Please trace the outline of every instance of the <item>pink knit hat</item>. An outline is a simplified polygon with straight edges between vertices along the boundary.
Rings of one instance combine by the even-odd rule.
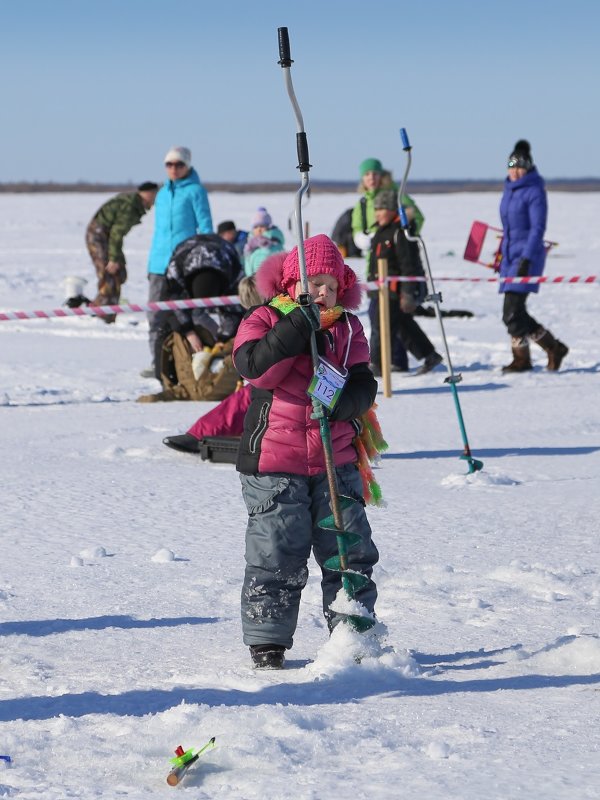
[[[359,308],[361,293],[354,271],[345,264],[337,247],[327,235],[321,234],[304,240],[304,246],[307,275],[330,274],[338,280],[337,302],[347,308]],[[286,292],[293,296],[295,285],[300,279],[298,248],[294,247],[290,253],[270,257],[263,262],[256,275],[257,288],[265,298],[270,299],[279,293]]]

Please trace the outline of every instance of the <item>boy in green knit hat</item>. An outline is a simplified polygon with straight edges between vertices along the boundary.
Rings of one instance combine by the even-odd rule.
[[[391,189],[398,193],[398,186],[393,180],[390,172],[384,169],[380,160],[375,158],[368,158],[361,162],[359,169],[360,179],[358,190],[363,195],[354,207],[352,217],[352,233],[355,244],[363,253],[368,260],[371,239],[376,229],[376,223],[374,205],[374,199],[379,192],[386,189]],[[402,200],[411,228],[411,233],[419,234],[424,221],[423,215],[411,197],[405,194]]]

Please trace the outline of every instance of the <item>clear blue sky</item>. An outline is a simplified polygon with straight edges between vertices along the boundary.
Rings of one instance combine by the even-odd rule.
[[[397,131],[406,126],[413,146],[413,179],[503,178],[507,156],[517,138],[529,138],[535,160],[544,177],[600,177],[599,0],[416,0],[410,4],[395,0],[249,0],[4,0],[0,4],[0,42],[2,133],[0,180],[163,181],[162,159],[170,144],[191,146],[195,165],[204,181],[294,180],[296,175],[295,121],[278,62],[277,27],[288,26],[294,63],[291,73],[308,137],[314,179],[354,180],[361,159],[376,156],[400,178],[405,163]]]

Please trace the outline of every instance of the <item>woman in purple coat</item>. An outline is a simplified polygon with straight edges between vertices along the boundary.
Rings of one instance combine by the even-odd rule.
[[[547,214],[547,201],[544,181],[533,164],[529,142],[519,139],[508,161],[508,173],[500,206],[500,214],[503,228],[502,257],[500,268],[500,277],[522,277],[543,275],[546,253],[544,242]],[[529,293],[539,291],[539,283],[500,283],[500,292],[504,293],[503,320],[511,337],[513,361],[503,368],[503,372],[520,372],[532,369],[529,345],[529,338],[544,349],[548,356],[548,370],[557,371],[568,351],[568,347],[558,340],[527,312],[526,303]]]

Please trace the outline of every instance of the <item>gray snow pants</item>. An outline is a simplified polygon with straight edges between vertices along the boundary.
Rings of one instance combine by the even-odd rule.
[[[246,537],[246,567],[241,599],[243,640],[246,645],[261,644],[278,644],[291,648],[297,623],[301,592],[308,579],[307,563],[312,549],[322,572],[323,611],[331,630],[336,624],[336,614],[329,608],[341,586],[341,575],[323,568],[324,560],[338,554],[335,534],[320,529],[318,522],[331,514],[326,473],[311,477],[298,475],[240,475],[243,496],[249,515]],[[356,503],[342,512],[345,529],[361,535],[361,541],[348,551],[348,567],[371,578],[373,565],[378,561],[378,551],[371,538],[371,530],[362,501],[362,480],[356,466],[349,464],[336,469],[340,493],[356,499]],[[372,613],[378,593],[371,579],[355,596]]]

